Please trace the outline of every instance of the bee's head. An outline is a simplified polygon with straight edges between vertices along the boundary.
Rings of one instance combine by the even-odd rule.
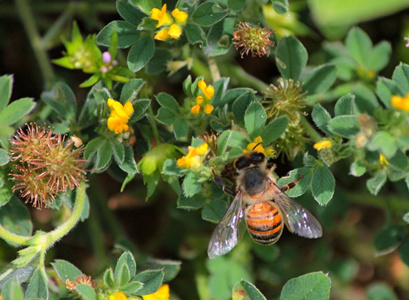
[[[264,154],[260,152],[256,151],[252,151],[252,152],[246,154],[240,157],[235,161],[234,165],[237,171],[243,170],[248,168],[250,167],[259,166],[264,163],[266,158]]]

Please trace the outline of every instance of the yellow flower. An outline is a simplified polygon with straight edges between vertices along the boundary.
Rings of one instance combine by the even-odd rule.
[[[168,32],[170,37],[174,39],[178,39],[181,35],[182,33],[182,29],[179,25],[175,24],[172,24],[169,28]]]
[[[201,80],[200,80],[198,84],[198,85],[200,89],[204,95],[206,99],[206,100],[210,101],[213,98],[214,94],[214,87],[210,85],[208,87],[205,81]]]
[[[111,111],[110,115],[108,119],[107,124],[108,128],[116,134],[122,133],[124,131],[128,131],[129,127],[127,123],[134,110],[131,102],[129,100],[124,106],[119,102],[110,98],[107,100],[107,104]]]
[[[332,141],[330,140],[324,140],[319,142],[318,142],[313,145],[314,148],[318,151],[319,151],[326,148],[331,148],[332,146]]]
[[[164,28],[160,30],[159,30],[154,37],[154,39],[163,41],[168,39],[169,37],[169,28]]]
[[[114,296],[113,294],[109,296],[109,300],[128,300],[127,296],[123,293],[121,292],[117,292]]]
[[[169,300],[169,285],[165,284],[166,285],[161,286],[155,293],[147,295],[142,296],[143,298],[143,300]]]
[[[379,159],[379,161],[382,166],[386,166],[390,164],[389,163],[386,158],[383,154],[380,154]]]
[[[262,140],[261,136],[257,136],[253,142],[248,144],[247,149],[245,149],[244,148],[243,153],[248,153],[252,151],[255,151],[260,152],[268,156],[271,156],[275,151],[272,149],[264,149],[264,147],[262,145]]]
[[[200,110],[201,109],[199,105],[194,105],[191,109],[191,113],[194,114],[199,114]]]
[[[406,93],[408,94],[404,97],[393,95],[391,98],[391,103],[394,108],[405,111],[409,111],[409,93]]]
[[[204,108],[204,112],[207,114],[211,114],[214,109],[214,106],[210,104],[206,104]]]
[[[158,21],[158,23],[156,27],[158,28],[164,25],[170,25],[174,22],[173,21],[171,17],[167,12],[167,4],[162,5],[162,9],[154,8],[151,11],[151,19]]]
[[[173,16],[177,23],[182,24],[184,24],[186,21],[188,17],[188,14],[185,12],[178,9],[174,9],[171,14]]]
[[[211,114],[214,109],[214,106],[208,103],[212,100],[212,99],[214,95],[214,87],[210,85],[208,87],[205,81],[201,80],[200,80],[198,84],[199,89],[200,89],[204,96],[200,95],[199,94],[196,98],[196,105],[195,105],[191,108],[191,112],[194,114],[198,114],[202,108],[206,114]]]
[[[197,96],[196,99],[196,104],[199,105],[203,104],[204,100],[204,97],[202,96]]]
[[[188,168],[197,169],[201,167],[202,165],[202,158],[201,156],[205,155],[208,151],[208,144],[205,143],[195,148],[195,147],[190,146],[188,148],[188,154],[177,160],[177,166],[184,168]]]

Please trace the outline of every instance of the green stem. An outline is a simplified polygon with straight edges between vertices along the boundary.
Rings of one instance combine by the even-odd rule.
[[[206,81],[211,81],[209,80],[213,77],[212,76],[208,68],[197,56],[193,56],[193,60],[191,69],[193,73],[197,76],[202,76],[205,80]]]
[[[259,91],[263,92],[267,90],[269,86],[269,85],[265,83],[256,77],[253,76],[245,71],[242,67],[238,66],[233,66],[229,66],[223,69],[223,74],[226,74],[226,76],[231,77],[238,81],[240,85],[251,87]]]
[[[48,239],[47,237],[48,244],[46,249],[53,245],[57,241],[70,232],[75,226],[79,220],[84,206],[86,201],[86,193],[85,182],[82,182],[76,191],[76,197],[74,207],[71,216],[61,225],[51,232],[47,233]]]
[[[64,25],[71,17],[73,12],[72,11],[71,6],[67,6],[69,7],[64,11],[43,36],[43,44],[45,48],[51,41],[56,39],[60,34]]]
[[[212,81],[215,82],[219,80],[221,76],[220,77],[220,73],[218,67],[214,58],[209,58],[208,61],[210,72],[212,77]]]
[[[8,242],[20,245],[28,245],[28,240],[32,237],[30,236],[23,236],[15,234],[7,230],[2,226],[0,224],[0,238]]]
[[[160,144],[161,142],[160,137],[156,123],[154,117],[153,111],[151,106],[150,105],[148,109],[148,113],[147,117],[150,124],[152,128],[153,134],[156,141],[156,144]]]
[[[54,80],[54,73],[52,68],[46,51],[45,50],[44,45],[41,39],[37,26],[35,22],[35,18],[26,0],[15,0],[16,5],[18,10],[26,32],[40,67],[41,72],[45,82],[46,89],[50,88]]]
[[[320,134],[315,130],[305,117],[306,116],[301,115],[300,118],[300,120],[301,124],[308,134],[313,140],[313,141],[318,142],[322,140],[322,138]]]

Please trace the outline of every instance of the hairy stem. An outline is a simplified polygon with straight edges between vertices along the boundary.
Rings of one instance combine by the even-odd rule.
[[[313,141],[318,142],[322,140],[322,138],[321,136],[313,127],[303,115],[300,116],[300,121],[303,127],[308,134],[313,140]]]
[[[8,242],[20,245],[28,245],[28,239],[32,238],[30,237],[32,236],[24,236],[13,233],[4,228],[4,227],[0,225],[0,238]]]
[[[157,126],[155,121],[153,112],[152,107],[153,106],[149,106],[148,111],[148,115],[147,117],[148,121],[152,128],[153,135],[156,141],[156,144],[160,144],[161,142],[160,137]]]

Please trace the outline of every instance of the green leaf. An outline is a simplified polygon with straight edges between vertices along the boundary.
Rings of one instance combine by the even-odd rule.
[[[256,98],[252,91],[248,91],[234,101],[232,107],[232,111],[234,115],[235,119],[237,123],[242,124],[244,123],[244,118],[245,112],[250,103],[256,101]]]
[[[97,296],[95,291],[91,286],[84,284],[80,284],[75,286],[75,290],[81,298],[81,299],[86,300],[97,300]]]
[[[281,15],[287,15],[289,11],[289,4],[288,0],[271,0],[271,1],[274,11]]]
[[[367,34],[362,30],[360,28],[354,27],[349,32],[346,39],[346,46],[349,53],[361,67],[368,67],[369,58],[368,54],[372,52],[372,42]]]
[[[188,123],[187,122],[184,118],[180,117],[177,117],[174,122],[174,133],[176,138],[179,139],[186,137],[188,133],[189,127]]]
[[[4,75],[0,77],[0,111],[6,107],[9,102],[10,96],[11,98],[11,94],[13,83],[13,76],[11,75]]]
[[[259,136],[263,128],[266,123],[267,117],[266,113],[262,105],[258,102],[254,102],[249,105],[245,112],[244,119],[245,127],[249,135],[250,139],[254,140],[257,136]]]
[[[121,287],[121,292],[125,293],[126,294],[136,294],[143,286],[143,284],[141,282],[137,281],[132,281],[128,283]]]
[[[5,299],[16,300],[24,300],[24,298],[23,291],[18,282],[15,278],[11,278],[11,279],[7,281],[1,291],[1,295],[2,299],[7,300]]]
[[[177,275],[180,271],[182,262],[180,261],[171,260],[167,259],[155,259],[151,258],[148,263],[149,268],[152,269],[162,269],[165,273],[164,277],[164,281],[167,282],[173,280]]]
[[[128,101],[129,101],[133,102],[136,98],[139,92],[145,83],[145,81],[141,79],[136,79],[134,78],[132,79],[126,83],[124,85],[121,92],[120,99],[120,103],[124,104]]]
[[[103,281],[105,286],[111,289],[115,288],[116,286],[114,278],[114,274],[112,269],[110,268],[104,272]]]
[[[235,284],[233,288],[233,300],[235,296],[247,297],[247,299],[256,300],[267,300],[267,298],[251,283],[245,280],[241,280],[241,281]],[[243,298],[238,298],[241,299]]]
[[[169,126],[173,125],[175,118],[175,113],[166,108],[162,107],[158,109],[158,114],[157,112],[156,118],[159,122]]]
[[[9,156],[7,151],[3,149],[0,149],[0,166],[4,166],[4,165],[8,164],[8,163],[10,160],[10,156]]]
[[[205,202],[206,198],[202,195],[200,193],[195,195],[191,197],[187,197],[181,193],[177,201],[177,207],[183,209],[190,210],[194,210],[202,208]]]
[[[219,199],[215,199],[205,204],[205,205],[202,211],[202,219],[213,223],[218,223],[223,216],[227,209],[227,205],[226,201]]]
[[[368,69],[377,73],[385,67],[386,67],[389,62],[392,50],[390,43],[385,41],[382,41],[373,48],[369,56],[367,65]]]
[[[403,95],[406,95],[409,91],[409,65],[402,63],[400,63],[395,69],[392,78]]]
[[[362,161],[358,160],[356,161],[354,161],[350,168],[350,174],[356,177],[359,177],[366,173],[366,168],[363,163]]]
[[[277,66],[282,76],[286,79],[291,79],[298,80],[302,71],[306,65],[308,58],[308,54],[306,49],[298,39],[293,36],[289,36],[287,37],[283,37],[278,43],[276,51],[276,58]]]
[[[6,126],[14,124],[26,115],[35,107],[35,103],[32,98],[21,98],[21,99],[14,101],[10,104],[0,111],[0,126]]]
[[[213,2],[209,1],[204,3],[203,3],[196,8],[191,17],[193,22],[203,27],[208,27],[215,24],[220,21],[225,17],[226,17],[228,13],[227,11],[223,11],[219,5]]]
[[[145,115],[146,111],[147,111],[151,104],[151,100],[149,99],[140,99],[134,103],[134,113],[131,118],[132,118],[133,121],[136,121],[142,119]]]
[[[118,48],[127,48],[136,43],[141,39],[140,33],[138,32],[137,27],[132,24],[125,21],[112,21],[103,28],[98,34],[96,38],[96,41],[98,45],[109,47],[111,43],[111,40],[113,32],[116,31],[118,36]]]
[[[0,207],[4,206],[6,204],[10,201],[14,194],[13,191],[13,182],[9,180],[7,180],[0,189]]]
[[[382,77],[378,77],[378,79],[376,85],[376,92],[378,96],[386,107],[389,108],[391,107],[391,100],[390,100],[392,95],[397,95],[401,94],[401,90],[400,89],[395,82],[389,79]]]
[[[186,172],[185,170],[178,167],[176,161],[171,159],[166,159],[163,165],[162,172],[162,174],[167,175],[173,176],[177,176],[179,177],[183,176]]]
[[[409,236],[407,235],[401,244],[399,250],[399,255],[404,263],[408,266],[409,266]]]
[[[390,164],[390,165],[399,170],[404,171],[407,169],[408,165],[408,158],[403,151],[398,148],[394,156],[388,160]]]
[[[359,121],[358,120],[358,116],[345,115],[343,116],[338,116],[329,121],[328,125],[328,129],[332,132],[346,138],[350,137],[356,134],[360,131]]]
[[[230,48],[232,43],[231,38],[231,34],[225,30],[228,26],[230,19],[225,19],[213,25],[210,29],[207,35],[207,44],[203,50],[205,54],[209,57],[214,57],[226,54]]]
[[[172,95],[165,93],[159,93],[156,97],[157,102],[163,107],[175,113],[177,113],[179,109],[179,105],[177,101]]]
[[[118,12],[123,19],[128,22],[136,26],[140,25],[139,24],[145,16],[140,10],[133,5],[132,5],[126,0],[120,0],[116,2],[116,7]]]
[[[47,276],[44,268],[37,268],[34,272],[30,280],[29,284],[25,293],[25,298],[30,299],[30,298],[39,299],[37,298],[44,299],[48,299],[49,295],[49,292],[47,282]]]
[[[409,224],[409,212],[407,213],[403,216],[403,220],[408,224]]]
[[[355,96],[355,109],[357,113],[363,113],[372,114],[375,108],[379,107],[379,103],[373,91],[366,86],[360,83],[358,83],[353,87],[353,91],[352,91]]]
[[[133,279],[133,280],[138,281],[144,284],[143,288],[138,291],[136,295],[145,295],[153,293],[157,291],[162,284],[164,277],[164,272],[161,270],[147,270],[136,275]]]
[[[243,9],[246,3],[246,1],[244,0],[228,0],[228,5],[229,9],[234,10],[232,11],[237,12]]]
[[[379,254],[386,254],[391,252],[396,249],[403,239],[405,235],[405,229],[402,225],[392,224],[391,225],[387,225],[380,229],[376,234],[374,241],[374,247],[377,252],[382,252]]]
[[[0,276],[0,290],[4,291],[6,288],[7,282],[11,280],[17,280],[18,283],[22,283],[27,281],[32,275],[35,269],[35,267],[31,265],[26,265],[26,266],[19,268],[5,268],[2,270],[2,274]]]
[[[335,185],[335,180],[330,170],[326,166],[322,165],[317,167],[312,176],[311,185],[311,189],[315,200],[321,205],[327,205],[332,198],[334,193]]]
[[[316,67],[309,74],[307,74],[304,80],[303,90],[308,92],[308,96],[309,96],[325,92],[330,88],[335,81],[337,76],[337,71],[335,65],[331,64],[327,64]]]
[[[5,205],[1,207],[0,212],[0,224],[7,230],[13,233],[20,235],[27,236],[31,235],[32,230],[33,226],[31,221],[30,214],[26,206],[13,194],[10,201]]]
[[[145,36],[138,40],[138,42],[132,46],[128,54],[127,62],[128,66],[131,71],[136,72],[142,69],[149,61],[153,57],[155,49],[155,44],[153,38],[150,36]]]
[[[385,183],[387,178],[385,172],[379,172],[373,177],[368,180],[367,179],[366,185],[368,189],[373,195],[377,195],[380,190]]]
[[[97,172],[101,172],[105,170],[108,166],[111,161],[112,157],[112,149],[109,144],[109,140],[105,140],[100,146],[97,152],[95,163],[95,171]]]
[[[328,123],[331,121],[331,117],[327,110],[320,105],[321,104],[315,104],[313,108],[311,115],[314,122],[319,129],[331,137],[333,134],[328,128]]]
[[[55,260],[55,262],[51,264],[57,273],[60,278],[62,282],[65,282],[67,279],[71,281],[75,281],[75,278],[82,275],[83,273],[75,266],[69,262],[64,260]]]
[[[125,158],[125,154],[124,145],[115,140],[110,140],[110,144],[112,149],[112,151],[114,158],[118,165],[123,164]]]
[[[73,92],[70,87],[66,84],[62,82],[57,82],[53,87],[51,91],[47,92],[43,92],[41,95],[42,100],[45,102],[57,113],[65,120],[70,120],[75,116],[76,110],[77,105],[75,96]]]
[[[367,293],[367,300],[398,300],[398,299],[394,292],[392,288],[387,285],[387,284],[379,282],[380,283],[374,283],[369,286]]]
[[[187,38],[189,43],[193,45],[197,44],[200,46],[202,46],[206,44],[206,37],[205,33],[201,27],[195,24],[191,23],[187,23],[184,29],[184,32]]]
[[[120,269],[122,265],[126,265],[128,269],[130,276],[130,277],[134,277],[136,273],[136,263],[134,258],[131,252],[127,251],[121,255],[116,264],[115,271],[115,278],[119,278],[121,270]]]
[[[123,286],[129,282],[131,278],[129,269],[127,265],[125,264],[121,264],[118,268],[118,266],[115,268],[115,281],[117,286],[119,287]]]
[[[322,300],[329,299],[330,294],[331,282],[330,278],[322,272],[312,272],[299,277],[291,279],[285,284],[281,293],[280,300],[312,300],[318,299]]]
[[[221,107],[234,101],[245,93],[248,92],[255,92],[248,88],[233,88],[235,89],[230,89],[225,93],[220,102],[215,105],[221,106]]]
[[[97,152],[101,145],[105,143],[105,139],[102,137],[97,137],[88,142],[86,146],[85,145],[84,157],[85,159],[90,160],[92,159]]]
[[[265,262],[271,263],[278,259],[280,255],[280,248],[276,245],[269,245],[269,246],[253,243],[252,247],[254,252],[258,258]]]
[[[201,183],[199,182],[198,181],[199,178],[192,172],[188,172],[183,181],[183,189],[185,196],[190,197],[200,192],[201,188]]]
[[[170,50],[171,49],[167,49],[156,47],[155,50],[154,54],[152,58],[147,65],[146,70],[147,73],[154,75],[156,75],[167,71],[168,67],[168,63],[172,61],[172,54]],[[168,77],[169,76],[170,76],[174,73],[169,73]]]
[[[309,168],[304,167],[302,168],[295,169],[291,171],[290,171],[288,175],[280,178],[278,181],[278,187],[282,187],[290,182],[299,179],[301,175],[302,176],[301,180],[296,184],[296,186],[286,192],[287,195],[291,197],[298,197],[304,194],[307,190],[311,183],[312,175],[313,174],[311,169]]]
[[[367,145],[368,149],[371,151],[379,151],[388,159],[392,158],[395,154],[398,149],[398,147],[396,143],[396,141],[392,135],[385,131],[378,131],[372,138]]]
[[[289,121],[289,120],[286,116],[282,116],[275,119],[268,124],[264,129],[261,134],[262,139],[265,146],[270,144],[281,136],[285,131],[288,125]]]
[[[350,94],[349,94],[342,96],[337,102],[334,109],[335,116],[348,115],[353,115],[354,113],[354,99],[355,99],[354,95]]]
[[[161,9],[162,5],[161,2],[163,1],[159,0],[129,0],[130,4],[131,3],[138,8],[146,15],[150,16],[150,11],[154,8],[155,8]]]
[[[128,145],[124,145],[125,154],[125,158],[123,164],[119,164],[118,166],[125,172],[129,174],[134,174],[138,173],[138,170],[136,162],[134,157],[134,153],[132,147]]]
[[[248,143],[248,142],[247,138],[238,132],[230,130],[225,130],[220,136],[218,140],[218,154],[221,155],[234,146],[238,146],[242,148],[245,148]]]

